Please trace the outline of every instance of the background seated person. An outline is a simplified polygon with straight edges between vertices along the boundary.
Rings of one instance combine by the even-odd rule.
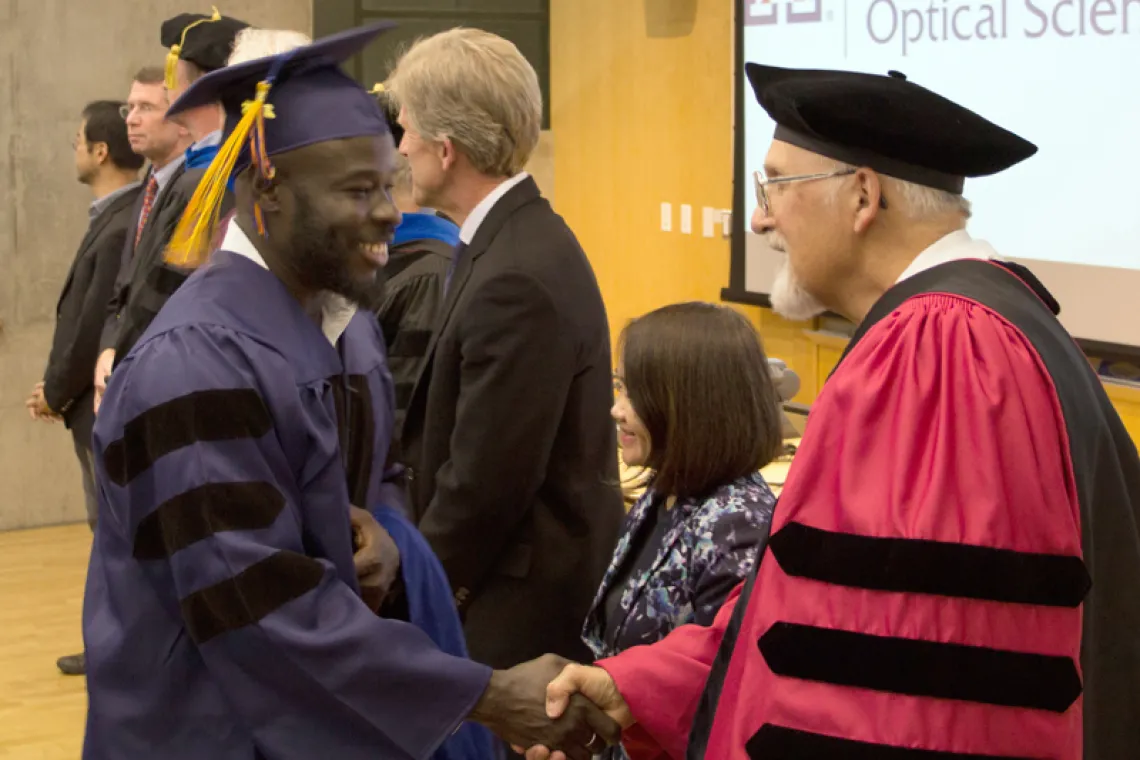
[[[584,626],[583,639],[597,658],[610,657],[630,647],[657,642],[675,628],[688,623],[710,624],[730,591],[750,574],[767,539],[775,498],[759,471],[777,456],[781,445],[780,404],[759,336],[747,318],[726,307],[705,303],[684,303],[663,307],[632,321],[621,334],[612,415],[617,423],[622,458],[627,466],[650,469],[648,487],[627,515],[617,547]],[[615,746],[608,757],[624,757],[624,751]]]

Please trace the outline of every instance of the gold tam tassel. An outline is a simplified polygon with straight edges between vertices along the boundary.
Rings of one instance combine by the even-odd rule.
[[[179,222],[164,255],[166,263],[185,268],[198,268],[210,254],[210,247],[218,222],[221,204],[231,174],[244,145],[248,142],[259,142],[250,146],[254,165],[266,178],[272,178],[272,168],[269,164],[264,144],[264,119],[276,118],[273,107],[266,102],[271,88],[270,81],[258,82],[255,100],[243,102],[243,116],[222,146],[200,181]]]
[[[165,84],[168,91],[176,88],[176,67],[185,43],[187,33],[196,26],[205,23],[220,21],[222,17],[217,7],[212,5],[212,17],[198,20],[188,25],[183,31],[179,42],[171,47],[166,57],[165,74]]]

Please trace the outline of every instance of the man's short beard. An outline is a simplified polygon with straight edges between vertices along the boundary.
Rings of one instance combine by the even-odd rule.
[[[338,294],[359,305],[365,305],[375,298],[376,289],[382,286],[375,278],[363,279],[354,276],[349,265],[350,258],[361,254],[354,248],[360,244],[356,241],[347,241],[321,218],[314,205],[302,190],[295,193],[296,209],[291,237],[288,246],[291,251],[290,264],[302,285],[314,291],[328,291]]]
[[[795,277],[789,260],[786,256],[779,266],[770,296],[771,308],[780,316],[793,321],[807,321],[827,311],[827,307],[803,287]]]

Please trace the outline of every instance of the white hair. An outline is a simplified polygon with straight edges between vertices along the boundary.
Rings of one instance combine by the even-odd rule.
[[[956,214],[968,219],[972,213],[970,201],[961,195],[880,174],[884,197],[891,206],[896,207],[911,220],[919,221],[932,217]],[[859,168],[852,165],[839,162],[837,168],[843,170]]]
[[[235,39],[233,50],[226,65],[242,63],[279,54],[312,43],[311,38],[306,34],[291,30],[280,30],[247,28],[239,32]]]
[[[510,176],[522,170],[539,141],[543,105],[539,82],[534,69],[513,43],[499,36],[477,29],[455,28],[419,41],[399,60],[388,85],[403,108],[411,129],[426,140],[437,141],[451,139],[479,172],[492,176]]]
[[[967,220],[971,214],[971,202],[962,195],[890,177],[882,176],[883,183],[889,203],[897,202],[901,210],[909,217],[916,220],[951,214],[960,214]]]

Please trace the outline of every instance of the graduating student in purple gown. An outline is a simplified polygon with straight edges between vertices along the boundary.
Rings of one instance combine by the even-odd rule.
[[[100,513],[85,598],[84,635],[89,661],[86,760],[128,759],[428,758],[466,719],[481,722],[513,743],[555,742],[579,759],[616,737],[616,725],[583,700],[567,721],[551,722],[544,712],[544,687],[563,664],[551,658],[498,672],[459,656],[444,654],[420,628],[374,613],[395,570],[379,549],[392,543],[368,511],[397,505],[382,472],[391,436],[393,392],[378,324],[354,305],[373,289],[399,216],[389,197],[394,146],[375,100],[337,67],[388,26],[373,24],[276,57],[222,69],[199,79],[169,112],[219,100],[225,106],[227,139],[172,241],[168,261],[193,268],[207,256],[221,191],[232,175],[239,209],[218,250],[175,293],[113,375],[94,432]]]

